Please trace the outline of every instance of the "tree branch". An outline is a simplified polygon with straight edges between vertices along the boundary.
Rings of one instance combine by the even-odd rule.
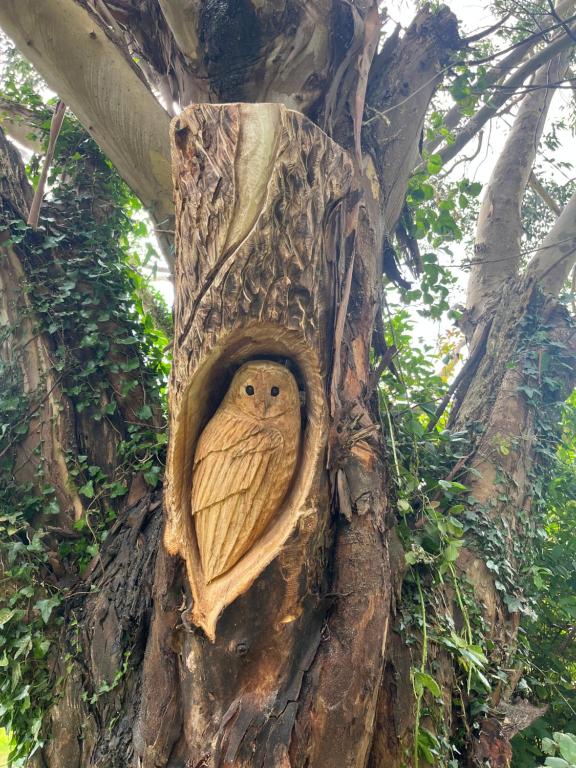
[[[532,189],[555,215],[559,216],[562,210],[561,206],[554,199],[532,170],[528,184]]]
[[[528,266],[527,274],[535,277],[545,291],[555,296],[559,294],[572,268],[576,263],[576,192],[566,205],[557,220]]]
[[[19,144],[32,152],[41,153],[43,148],[41,140],[33,135],[36,132],[40,132],[41,128],[41,119],[35,111],[12,101],[0,98],[0,125],[4,133]]]
[[[373,158],[382,192],[385,225],[389,234],[394,230],[404,204],[407,182],[418,156],[418,145],[430,100],[441,78],[443,68],[452,52],[460,46],[456,17],[445,7],[435,14],[425,7],[418,14],[402,38],[395,33],[386,43],[374,61],[368,85],[367,100],[367,119],[365,123],[364,141]]]
[[[508,55],[498,63],[493,66],[483,77],[483,81],[488,89],[516,67],[530,54],[546,32],[558,29],[558,21],[544,29],[529,36],[521,43],[513,46]],[[444,119],[444,125],[448,130],[453,131],[465,117],[457,103],[449,110]],[[439,135],[424,144],[424,152],[431,155],[443,141],[443,136]],[[575,0],[563,0],[558,4],[557,15],[570,13]],[[476,64],[480,62],[472,62]]]
[[[168,135],[169,117],[114,44],[91,16],[73,0],[4,0],[0,5],[0,25],[60,97],[65,101],[115,165],[121,175],[159,222],[173,215]]]
[[[503,281],[517,273],[521,256],[520,241],[522,232],[521,219],[521,205],[532,169],[548,111],[554,92],[545,87],[547,83],[562,77],[568,65],[569,57],[566,50],[537,72],[533,84],[543,87],[530,91],[523,99],[504,147],[495,165],[489,182],[485,189],[477,224],[475,252],[468,287],[467,308],[477,317],[489,295],[500,287]]]
[[[528,60],[513,73],[503,84],[503,88],[491,96],[489,102],[482,106],[478,111],[454,137],[452,142],[441,149],[438,153],[444,164],[455,157],[474,136],[497,112],[511,96],[515,90],[521,86],[529,76],[553,59],[556,55],[569,48],[573,45],[572,39],[567,34],[563,34]],[[421,163],[415,172],[421,171],[425,167]],[[570,29],[576,29],[576,24],[572,24]]]
[[[49,142],[45,157],[39,182],[33,199],[28,218],[28,224],[35,229],[38,227],[40,211],[45,192],[46,185],[48,177],[48,173],[53,160],[58,136],[63,122],[66,109],[64,102],[59,101],[54,111],[52,118],[49,138]]]

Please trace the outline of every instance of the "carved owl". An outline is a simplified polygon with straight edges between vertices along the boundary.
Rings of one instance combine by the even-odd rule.
[[[245,364],[237,371],[220,406],[201,434],[195,452],[193,468],[191,506],[204,577],[207,583],[229,570],[248,551],[263,532],[283,502],[293,478],[299,451],[301,426],[299,391],[295,378],[287,368],[270,361],[253,361]]]

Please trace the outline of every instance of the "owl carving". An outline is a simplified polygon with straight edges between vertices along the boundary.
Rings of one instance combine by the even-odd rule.
[[[252,546],[264,531],[285,499],[294,475],[299,452],[301,425],[299,392],[295,378],[287,368],[270,361],[252,361],[245,364],[237,371],[219,408],[204,429],[197,443],[193,466],[191,507],[204,577],[206,584],[229,570]]]

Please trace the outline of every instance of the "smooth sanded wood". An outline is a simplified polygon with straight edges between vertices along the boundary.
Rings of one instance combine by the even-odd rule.
[[[299,390],[295,378],[285,366],[269,361],[250,361],[242,366],[236,374],[218,410],[202,432],[195,452],[192,483],[192,511],[204,579],[207,583],[231,569],[258,539],[272,521],[286,495],[296,467],[300,439],[301,423]]]

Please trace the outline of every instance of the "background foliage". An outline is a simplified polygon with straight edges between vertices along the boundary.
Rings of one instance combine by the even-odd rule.
[[[413,644],[412,682],[418,723],[413,762],[458,766],[458,746],[434,723],[435,704],[442,692],[427,651],[427,643],[443,645],[456,659],[461,697],[453,706],[464,709],[470,728],[489,706],[487,694],[502,671],[489,664],[481,617],[469,586],[458,577],[454,563],[476,524],[464,499],[466,488],[459,473],[451,471],[467,454],[471,435],[448,430],[449,407],[431,429],[431,422],[464,358],[463,337],[454,323],[460,318],[458,296],[482,186],[464,173],[447,173],[437,155],[431,154],[411,181],[400,236],[391,244],[399,257],[411,241],[412,284],[401,289],[387,283],[382,328],[386,348],[397,350],[381,374],[378,389],[382,419],[395,472],[399,533],[408,569],[401,597],[402,630],[409,644],[412,630],[423,642]],[[60,252],[56,273],[50,265],[38,270],[29,286],[42,329],[55,339],[55,358],[66,392],[79,413],[88,411],[94,420],[113,419],[118,405],[109,375],[121,371],[128,387],[142,386],[148,398],[119,445],[120,460],[111,474],[84,453],[70,458],[70,473],[89,510],[76,526],[77,538],[59,543],[56,556],[79,575],[96,554],[136,473],[152,488],[161,482],[166,430],[159,415],[165,406],[166,352],[171,330],[170,312],[150,281],[157,258],[140,204],[72,116],[66,117],[50,179],[48,206],[36,233],[5,211],[3,224],[15,246],[41,257],[43,250]],[[57,642],[67,614],[67,592],[48,564],[53,544],[42,526],[33,531],[30,522],[50,518],[55,499],[50,487],[40,496],[13,481],[9,447],[15,436],[25,434],[30,403],[23,400],[16,371],[1,370],[0,409],[0,553],[4,578],[17,587],[0,593],[0,722],[12,732],[14,765],[23,764],[25,756],[42,742],[42,716],[52,701],[58,682],[47,661],[51,644]],[[576,732],[576,454],[576,396],[572,395],[555,419],[561,430],[561,446],[547,457],[547,473],[538,477],[538,528],[524,574],[522,641],[519,651],[529,668],[516,693],[518,698],[549,705],[546,714],[515,740],[514,768],[565,760],[571,745],[563,733]],[[3,39],[0,96],[32,109],[36,119],[35,138],[45,142],[54,103],[38,76]],[[454,102],[468,115],[487,97],[484,85],[485,66],[463,62],[452,68],[428,121],[425,139],[448,134],[442,119]],[[573,191],[573,182],[562,183],[550,169],[569,170],[557,134],[573,127],[565,115],[550,125],[538,169],[550,194],[562,205]],[[524,204],[525,252],[529,255],[553,218],[540,199],[529,191]],[[438,601],[442,586],[454,588],[463,618],[462,627],[447,623]],[[498,32],[509,43],[530,30],[535,15],[526,13],[518,27]],[[28,158],[27,171],[32,184],[38,181],[41,155]],[[494,43],[484,41],[466,55],[468,61],[488,55]],[[110,359],[111,341],[131,352],[122,364]],[[124,332],[111,340],[105,330],[116,316]],[[494,559],[505,586],[517,577]],[[428,341],[420,341],[421,327],[427,329]],[[567,285],[565,302],[573,298]]]

